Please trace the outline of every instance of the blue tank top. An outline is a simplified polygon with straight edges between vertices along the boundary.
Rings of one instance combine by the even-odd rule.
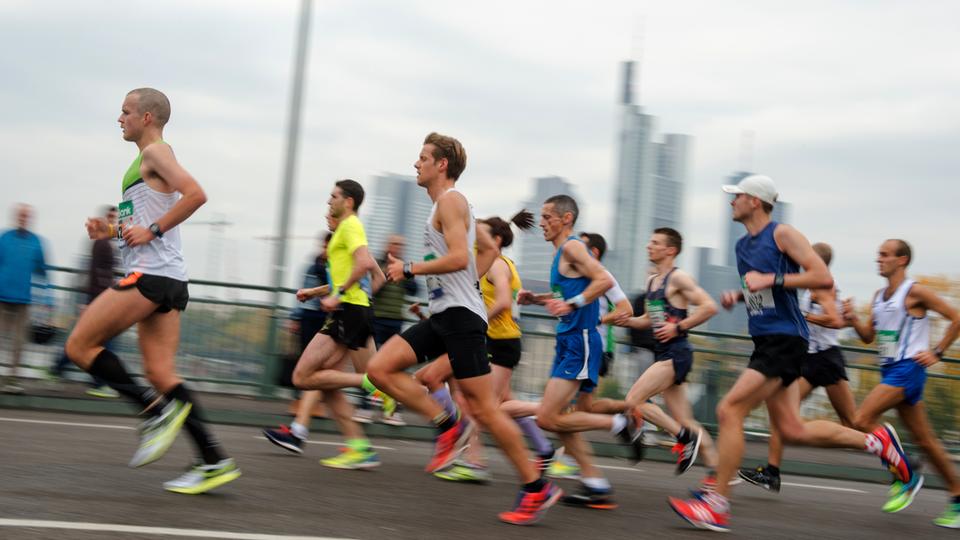
[[[800,309],[796,290],[778,287],[752,293],[743,287],[744,300],[749,318],[749,332],[752,336],[771,335],[791,335],[809,339],[808,327]],[[772,221],[756,236],[745,235],[736,244],[737,267],[743,284],[743,275],[751,271],[776,274],[798,273],[800,269],[798,264],[777,247],[774,237],[774,232],[779,223]]]
[[[582,293],[587,288],[591,281],[589,278],[580,276],[575,278],[567,277],[561,274],[559,268],[564,245],[571,240],[582,242],[578,237],[570,236],[560,247],[557,251],[551,267],[550,283],[554,298],[561,299],[570,299]],[[599,302],[596,300],[580,308],[575,309],[570,313],[561,317],[556,330],[558,334],[587,329],[596,329],[600,319],[600,313]]]
[[[669,279],[676,268],[672,268],[665,276],[659,288],[651,289],[655,278],[651,278],[648,284],[645,300],[645,309],[655,327],[668,322],[677,323],[688,317],[688,310],[684,308],[678,308],[672,305],[666,295]],[[687,341],[687,331],[680,331],[678,336],[665,343],[655,341],[655,350],[665,350],[674,344]]]

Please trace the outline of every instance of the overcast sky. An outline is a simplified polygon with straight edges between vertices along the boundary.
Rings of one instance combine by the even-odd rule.
[[[657,116],[658,130],[694,136],[684,231],[687,245],[720,245],[726,211],[721,179],[743,164],[741,133],[754,132],[753,169],[771,175],[793,208],[794,223],[812,240],[836,246],[835,273],[841,286],[862,298],[880,284],[872,258],[882,238],[903,237],[915,245],[914,273],[957,273],[960,257],[955,243],[960,137],[960,5],[955,2],[514,2],[455,3],[328,0],[315,4],[292,234],[314,236],[321,227],[332,180],[348,176],[363,182],[383,171],[410,174],[424,134],[434,130],[459,137],[469,153],[468,168],[459,182],[480,215],[511,214],[532,193],[531,177],[554,174],[573,180],[588,210],[584,228],[610,233],[620,62],[643,50],[639,95],[646,112]],[[36,231],[47,238],[54,263],[72,266],[82,248],[83,220],[100,204],[119,201],[121,177],[137,150],[122,140],[116,119],[125,92],[140,85],[158,87],[170,96],[174,110],[165,134],[181,161],[205,187],[210,200],[192,219],[198,222],[224,217],[235,224],[225,229],[217,269],[212,230],[204,225],[184,227],[185,249],[192,276],[267,283],[269,245],[253,237],[275,233],[298,1],[40,2],[0,1],[0,179],[5,207],[22,200],[37,207]],[[291,243],[291,284],[314,244],[309,239]]]

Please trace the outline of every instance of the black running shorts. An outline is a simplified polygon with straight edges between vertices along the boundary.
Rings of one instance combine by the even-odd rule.
[[[182,311],[186,308],[189,298],[187,282],[178,280],[163,276],[149,275],[134,271],[118,281],[112,288],[121,291],[136,288],[143,297],[158,305],[156,312],[161,313],[166,313],[172,310]]]
[[[419,362],[429,362],[445,353],[449,355],[454,378],[463,379],[484,375],[491,372],[487,355],[486,342],[487,323],[478,315],[464,307],[452,307],[412,326],[399,335],[411,346],[417,356]]]
[[[789,335],[765,335],[753,337],[755,348],[747,367],[758,371],[769,378],[780,378],[784,387],[788,386],[800,376],[802,367],[806,359],[808,344],[807,340],[799,336]]]
[[[338,310],[329,313],[325,323],[319,333],[330,336],[336,343],[347,346],[351,351],[366,347],[368,339],[372,332],[372,307],[346,303],[341,303]]]
[[[654,358],[655,362],[666,361],[672,361],[675,373],[674,384],[679,385],[684,383],[692,368],[693,362],[693,349],[689,342],[686,338],[682,338],[670,343],[664,344],[657,342],[654,352]]]
[[[487,356],[490,363],[499,366],[510,369],[514,369],[520,362],[522,353],[522,338],[496,339],[487,338]]]
[[[830,386],[848,378],[845,368],[844,358],[839,347],[832,347],[825,350],[808,354],[801,370],[801,375],[815,388],[821,386]]]

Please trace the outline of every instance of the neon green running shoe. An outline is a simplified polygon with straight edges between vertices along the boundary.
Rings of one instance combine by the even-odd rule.
[[[937,526],[956,529],[960,528],[960,503],[950,502],[945,511],[937,518],[932,522]]]
[[[445,480],[470,483],[488,484],[491,480],[491,474],[487,468],[459,461],[446,468],[437,471],[433,473],[435,477]]]
[[[134,468],[146,465],[162,457],[173,443],[190,412],[192,408],[192,403],[172,399],[163,409],[161,415],[144,421],[140,427],[141,438],[140,445],[130,462],[129,466]]]
[[[350,448],[345,448],[340,455],[320,460],[321,464],[327,467],[339,469],[358,469],[362,470],[375,468],[381,464],[375,451],[369,449],[361,451]]]
[[[580,467],[575,464],[568,464],[563,459],[552,461],[546,472],[546,476],[557,479],[580,479]]]
[[[232,481],[241,476],[241,472],[232,458],[227,458],[214,464],[201,464],[195,465],[186,473],[177,479],[164,483],[164,488],[169,491],[184,494],[194,495],[204,493]]]
[[[903,483],[900,481],[895,479],[888,490],[887,494],[888,498],[892,498],[897,494],[903,489]]]
[[[923,485],[924,477],[922,474],[915,473],[909,484],[901,484],[901,489],[893,494],[883,506],[882,511],[889,513],[897,513],[909,507],[912,503],[917,493]]]

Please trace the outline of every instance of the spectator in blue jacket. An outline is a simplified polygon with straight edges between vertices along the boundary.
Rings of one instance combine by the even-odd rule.
[[[29,318],[28,310],[31,303],[31,279],[34,273],[46,279],[46,266],[41,238],[28,229],[32,216],[32,207],[26,204],[17,204],[14,209],[16,227],[0,233],[0,335],[10,343],[5,348],[11,351],[11,366],[8,378],[0,386],[0,391],[8,393],[23,393],[23,388],[17,384],[15,379],[20,362],[24,339],[27,333]]]

